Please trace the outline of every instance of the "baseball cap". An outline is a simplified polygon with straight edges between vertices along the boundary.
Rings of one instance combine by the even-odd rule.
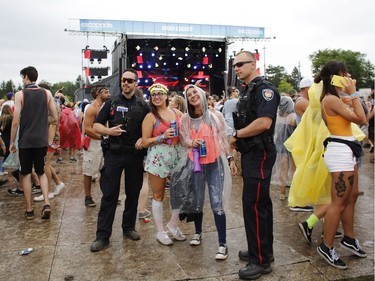
[[[312,78],[308,77],[303,78],[300,82],[299,87],[301,89],[309,87],[313,84],[313,82]]]
[[[8,92],[6,95],[8,100],[10,100],[14,95],[14,93],[12,92]]]

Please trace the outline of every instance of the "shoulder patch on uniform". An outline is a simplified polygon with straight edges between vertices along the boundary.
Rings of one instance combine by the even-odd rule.
[[[274,91],[270,89],[263,89],[262,91],[262,95],[265,100],[267,101],[271,101],[273,99],[274,95]]]

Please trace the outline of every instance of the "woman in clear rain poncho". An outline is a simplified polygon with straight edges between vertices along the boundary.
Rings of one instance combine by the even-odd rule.
[[[284,143],[292,134],[295,129],[297,125],[296,120],[296,115],[294,109],[294,103],[291,97],[285,96],[281,96],[276,122],[275,128],[275,132],[274,136],[277,154],[275,165],[274,164],[272,175],[271,184],[276,185],[280,188],[280,195],[279,193],[280,200],[286,200],[286,186],[290,186],[293,176],[295,169],[295,167],[291,153],[285,148]]]
[[[208,192],[218,234],[219,249],[215,257],[217,259],[226,259],[228,255],[228,250],[226,244],[226,217],[224,209],[229,199],[232,183],[232,179],[231,175],[235,175],[237,171],[233,158],[229,153],[229,144],[227,140],[226,127],[223,115],[221,113],[208,108],[205,92],[200,88],[194,85],[187,85],[185,88],[185,95],[187,103],[187,112],[181,117],[180,130],[180,142],[186,150],[181,156],[181,160],[172,173],[170,193],[171,199],[171,205],[173,209],[180,208],[180,218],[182,219],[187,216],[187,221],[194,220],[196,233],[193,236],[190,245],[195,246],[201,244],[202,232],[203,208],[206,182],[208,186]],[[202,143],[205,144],[206,154],[202,150]]]

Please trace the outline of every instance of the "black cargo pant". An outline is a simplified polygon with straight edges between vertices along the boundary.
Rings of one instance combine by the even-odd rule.
[[[120,189],[120,183],[123,170],[125,173],[125,191],[126,197],[122,220],[122,227],[123,231],[131,230],[135,230],[139,194],[142,187],[143,179],[143,159],[144,155],[142,153],[126,152],[115,152],[109,149],[105,155],[103,167],[101,171],[100,183],[100,187],[103,194],[101,201],[100,210],[98,216],[96,237],[97,239],[106,240],[110,238],[112,231],[112,227],[115,215]]]

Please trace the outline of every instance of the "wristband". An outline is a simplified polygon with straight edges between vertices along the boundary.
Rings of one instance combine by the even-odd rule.
[[[350,94],[350,97],[359,97],[359,96],[358,92],[357,92]]]
[[[161,136],[157,136],[157,142],[160,143],[161,142],[160,137]]]
[[[14,144],[14,141],[10,141],[10,144]]]
[[[164,132],[161,136],[163,142],[165,139],[165,137]]]

